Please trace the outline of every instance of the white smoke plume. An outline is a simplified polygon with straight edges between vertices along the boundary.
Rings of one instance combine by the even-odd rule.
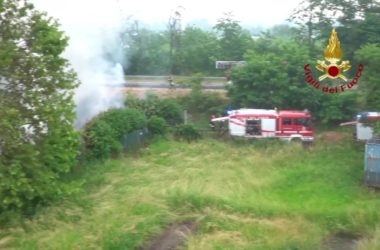
[[[61,25],[61,29],[70,37],[69,45],[63,56],[68,59],[77,73],[80,80],[81,84],[75,93],[75,100],[77,107],[77,116],[76,127],[82,127],[87,121],[100,112],[108,109],[111,107],[119,107],[123,105],[122,93],[109,86],[121,84],[124,82],[124,76],[121,64],[113,62],[109,58],[117,58],[122,59],[123,55],[122,50],[122,43],[120,34],[123,24],[124,17],[122,15],[118,0],[98,0],[94,1],[88,0],[56,0],[52,1],[44,0],[32,0],[38,10],[45,11],[51,16],[57,19]]]

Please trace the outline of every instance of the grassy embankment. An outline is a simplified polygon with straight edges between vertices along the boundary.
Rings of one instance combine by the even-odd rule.
[[[140,152],[138,157],[132,156],[90,166],[84,175],[73,181],[73,186],[86,181],[82,192],[72,199],[40,211],[33,219],[24,221],[22,225],[0,229],[0,248],[37,249],[133,249],[144,245],[157,235],[170,223],[189,220],[197,220],[200,228],[186,243],[185,249],[319,249],[324,238],[336,232],[346,232],[363,236],[360,249],[375,249],[380,237],[371,240],[372,235],[380,235],[378,227],[380,223],[380,194],[363,187],[363,146],[354,144],[348,140],[332,143],[319,141],[312,149],[306,150],[297,144],[262,141],[251,144],[205,139],[192,144],[163,140],[159,140]]]

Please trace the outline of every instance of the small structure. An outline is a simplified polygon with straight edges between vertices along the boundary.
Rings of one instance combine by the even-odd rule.
[[[373,126],[375,122],[380,122],[380,112],[359,112],[356,116],[356,120],[354,121],[342,123],[339,125],[342,126],[354,125],[356,129],[354,135],[355,139],[359,141],[367,141],[372,139],[374,135]]]
[[[366,185],[376,187],[380,187],[380,137],[378,137],[370,140],[366,143],[365,150],[365,170],[364,168],[365,176],[365,181]]]
[[[228,116],[211,119],[212,122],[228,121],[229,131],[230,135],[234,136],[250,138],[279,138],[289,140],[314,141],[314,131],[311,122],[311,115],[308,111],[288,110],[279,111],[275,109],[272,110],[268,109],[241,109],[230,111]]]

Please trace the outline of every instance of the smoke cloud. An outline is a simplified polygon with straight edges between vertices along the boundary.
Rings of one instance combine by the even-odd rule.
[[[76,127],[80,128],[90,119],[97,114],[112,107],[119,107],[123,105],[123,101],[122,92],[112,89],[111,85],[118,85],[124,82],[124,77],[123,70],[121,65],[123,56],[122,49],[122,42],[120,36],[124,18],[117,0],[96,0],[98,1],[84,0],[79,1],[73,0],[54,0],[56,1],[32,0],[38,10],[45,11],[51,16],[57,19],[61,25],[62,30],[70,37],[69,45],[63,56],[68,59],[77,73],[81,83],[75,93],[75,100],[77,107],[77,114]]]

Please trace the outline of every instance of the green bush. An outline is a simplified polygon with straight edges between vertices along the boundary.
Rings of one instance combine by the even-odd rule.
[[[178,139],[183,139],[189,142],[192,141],[196,140],[201,138],[201,134],[195,129],[193,125],[187,124],[181,124],[183,125],[179,125],[174,128],[174,136]]]
[[[140,112],[134,109],[122,108],[120,109],[114,109],[101,113],[90,121],[85,127],[83,133],[84,150],[85,158],[90,159],[94,158],[97,159],[105,159],[122,151],[123,147],[121,141],[123,136],[135,130],[146,127],[146,117]]]
[[[147,95],[145,99],[139,99],[132,96],[128,96],[125,103],[127,107],[143,111],[147,118],[153,117],[151,116],[156,116],[164,118],[167,123],[173,125],[177,124],[182,121],[182,109],[179,103],[172,99],[160,99],[155,95],[151,94]]]
[[[200,74],[196,74],[191,77],[190,81],[191,91],[190,95],[187,95],[183,97],[179,98],[179,101],[185,109],[193,113],[201,113],[209,115],[214,114],[218,114],[223,112],[223,108],[227,105],[227,99],[220,96],[220,95],[212,93],[213,94],[207,93],[207,94],[202,91],[202,84],[203,76]]]
[[[167,131],[167,124],[165,120],[163,118],[155,116],[153,116],[148,119],[148,128],[151,133],[155,135],[164,135]]]
[[[100,119],[96,119],[91,123],[89,123],[85,130],[84,135],[85,147],[86,149],[85,153],[88,158],[92,158],[103,159],[109,158],[112,154],[116,154],[121,152],[122,146],[118,139],[116,131],[106,122]]]
[[[228,100],[216,94],[205,94],[203,93],[198,96],[199,95],[189,95],[182,97],[179,98],[179,101],[185,109],[193,113],[201,113],[209,115],[214,114],[218,114],[223,113],[224,109],[224,107],[228,104]]]

